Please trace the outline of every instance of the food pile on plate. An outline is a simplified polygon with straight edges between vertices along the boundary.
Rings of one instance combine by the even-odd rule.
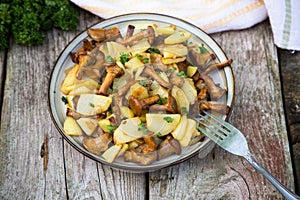
[[[128,26],[126,32],[122,35],[118,27],[114,27],[105,29],[97,28],[87,30],[88,38],[82,41],[82,46],[75,52],[69,53],[74,65],[65,71],[65,77],[61,85],[62,100],[66,105],[66,118],[64,122],[64,130],[65,134],[76,138],[86,150],[93,154],[100,156],[107,162],[111,163],[118,158],[141,165],[147,165],[175,154],[180,155],[183,148],[201,142],[204,135],[196,129],[196,121],[192,118],[205,109],[224,114],[228,113],[228,106],[217,102],[226,92],[226,88],[222,88],[211,78],[210,73],[230,65],[232,61],[231,59],[220,63],[212,52],[203,43],[197,44],[190,41],[192,33],[179,29],[173,25],[164,26],[133,24]]]

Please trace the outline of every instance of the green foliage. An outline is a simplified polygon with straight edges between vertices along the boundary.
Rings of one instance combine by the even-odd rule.
[[[9,36],[11,32],[15,40],[19,44],[26,45],[28,46],[42,44],[44,40],[45,36],[43,33],[43,31],[53,28],[53,27],[62,29],[63,30],[72,30],[76,29],[78,22],[77,11],[76,7],[67,0],[13,0],[9,1],[1,1],[0,6],[0,33],[2,36],[0,39],[0,50],[8,47]]]
[[[1,34],[0,41],[0,49],[8,48],[9,44],[9,25],[11,22],[11,17],[10,8],[9,4],[5,3],[1,3],[0,6],[0,36]]]

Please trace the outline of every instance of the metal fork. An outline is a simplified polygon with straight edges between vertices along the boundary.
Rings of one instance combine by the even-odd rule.
[[[260,165],[250,153],[246,139],[242,133],[236,128],[232,125],[207,112],[203,112],[207,115],[205,116],[199,114],[200,117],[195,119],[201,126],[198,125],[197,128],[199,130],[209,138],[211,139],[220,146],[224,149],[233,154],[244,157],[249,163],[269,181],[278,189],[285,198],[289,200],[300,199],[300,197],[291,191],[283,185],[264,168]]]

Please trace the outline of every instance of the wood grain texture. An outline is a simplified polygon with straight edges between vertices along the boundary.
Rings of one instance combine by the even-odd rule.
[[[123,199],[267,199],[282,199],[281,195],[243,159],[232,155],[216,147],[205,157],[196,156],[188,161],[175,166],[147,174],[133,174],[112,169],[83,156],[62,139],[52,122],[48,111],[47,98],[48,83],[53,65],[65,46],[72,40],[74,36],[89,26],[102,20],[86,12],[80,11],[80,23],[77,31],[67,32],[54,29],[47,32],[47,37],[44,45],[33,47],[25,47],[13,44],[7,53],[6,68],[6,81],[4,87],[0,135],[0,199]],[[234,59],[233,69],[236,76],[236,97],[233,114],[230,121],[245,133],[252,151],[256,158],[287,187],[294,188],[285,126],[283,115],[276,48],[273,45],[269,23],[265,22],[249,30],[228,32],[213,35],[223,48],[230,58]],[[0,53],[0,61],[4,58]]]
[[[293,53],[287,50],[279,49],[279,55],[281,71],[281,78],[285,104],[285,108],[287,121],[287,125],[288,127],[292,158],[294,162],[293,163],[296,182],[296,190],[299,194],[300,190],[300,78],[299,80],[300,74],[300,52],[295,52]]]
[[[216,34],[212,37],[217,41],[227,54],[227,56],[235,61],[232,65],[236,83],[235,92],[236,92],[233,113],[229,121],[244,133],[248,141],[251,151],[260,163],[285,185],[289,188],[294,188],[290,156],[287,135],[284,118],[276,49],[272,41],[271,29],[267,21],[248,30],[240,31],[232,31]],[[150,174],[150,197],[154,199],[251,199],[282,199],[281,194],[258,173],[244,160],[228,153],[217,147],[204,159],[194,158],[187,162],[180,165],[156,172]]]
[[[3,93],[2,95],[3,90],[4,80],[5,77],[4,76],[6,64],[5,62],[5,58],[6,52],[4,50],[0,50],[0,98],[1,96],[0,101],[0,109],[2,105]],[[1,108],[0,110],[1,112]]]

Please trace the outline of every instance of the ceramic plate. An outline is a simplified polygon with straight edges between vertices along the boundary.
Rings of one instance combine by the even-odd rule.
[[[147,166],[141,166],[134,163],[124,161],[123,158],[118,158],[112,163],[108,163],[100,156],[95,155],[89,152],[74,138],[69,136],[64,133],[63,125],[66,115],[66,107],[61,99],[63,95],[60,91],[60,88],[65,75],[64,71],[68,68],[74,65],[69,55],[70,52],[74,52],[80,48],[84,39],[88,38],[87,32],[85,31],[76,37],[66,47],[58,58],[53,70],[50,81],[49,90],[49,103],[51,115],[54,123],[58,130],[67,142],[73,146],[77,150],[84,155],[94,160],[118,169],[134,172],[147,172],[156,170],[180,163],[205,150],[212,141],[205,137],[204,141],[197,143],[194,145],[183,148],[181,155],[173,155],[158,161],[156,161]],[[114,17],[94,25],[90,28],[107,28],[117,26],[123,35],[126,31],[128,25],[134,25],[136,26],[148,24],[156,24],[159,26],[163,26],[173,24],[179,29],[184,30],[193,34],[189,41],[190,42],[201,44],[202,42],[211,51],[216,55],[216,58],[220,63],[228,59],[223,51],[213,39],[202,30],[188,22],[172,17],[160,14],[144,13],[137,13]],[[211,75],[215,83],[219,83],[223,88],[227,88],[227,92],[218,102],[228,105],[231,109],[233,103],[234,95],[234,79],[230,65],[222,70],[214,71]],[[224,115],[223,118],[229,117]]]

